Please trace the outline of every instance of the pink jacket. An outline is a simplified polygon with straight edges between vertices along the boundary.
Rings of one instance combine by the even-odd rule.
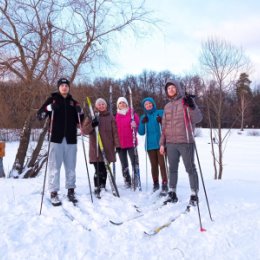
[[[117,113],[116,116],[116,125],[117,125],[119,140],[121,149],[122,148],[130,148],[134,147],[133,140],[133,131],[130,124],[131,122],[131,109],[129,109],[129,111],[124,115]],[[134,121],[135,121],[137,125],[136,129],[138,129],[139,123],[139,117],[135,112],[134,115]],[[137,145],[137,141],[136,132],[135,130],[136,145]]]

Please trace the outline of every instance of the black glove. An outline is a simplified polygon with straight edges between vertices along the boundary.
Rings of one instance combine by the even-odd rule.
[[[158,123],[160,123],[161,125],[162,121],[162,117],[158,115],[157,115],[156,119]]]
[[[39,112],[39,114],[38,112],[36,116],[39,121],[40,121],[44,120],[47,116],[47,113],[45,112]]]
[[[187,95],[182,99],[184,100],[184,104],[188,106],[193,110],[195,109],[195,103],[191,95]]]
[[[94,117],[94,119],[92,119],[92,127],[94,128],[99,125],[99,122],[97,117]]]
[[[81,107],[78,105],[75,106],[77,113],[79,113],[79,115],[82,111]]]
[[[146,116],[144,116],[143,120],[142,118],[142,123],[144,123],[144,124],[148,122],[148,117]]]
[[[121,149],[120,147],[116,147],[116,152],[119,153],[120,153]]]

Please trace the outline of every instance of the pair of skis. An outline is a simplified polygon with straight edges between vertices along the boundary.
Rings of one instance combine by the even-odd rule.
[[[98,130],[98,126],[95,127],[96,135],[96,139],[99,150],[100,149],[106,169],[108,173],[108,176],[111,187],[112,192],[114,196],[120,197],[117,186],[115,180],[114,176],[112,173],[112,171],[109,163],[106,156],[103,144],[102,139]],[[95,117],[95,115],[92,106],[91,101],[89,97],[86,98],[86,99],[90,113],[90,114],[93,120]]]
[[[134,127],[132,130],[133,139],[134,155],[134,165],[133,169],[132,182],[133,189],[135,192],[136,188],[138,188],[140,192],[142,189],[140,175],[139,161],[137,148],[136,141],[136,130]],[[131,120],[133,123],[134,119],[134,111],[133,104],[132,91],[130,87],[128,87],[128,89],[130,97],[130,102],[131,116]]]
[[[144,234],[147,236],[153,236],[157,234],[163,229],[167,227],[168,227],[179,218],[184,215],[185,215],[190,212],[190,209],[191,205],[188,205],[185,209],[185,210],[181,212],[177,215],[173,217],[172,217],[166,222],[148,231],[144,231]],[[110,220],[109,222],[114,225],[118,226],[124,224],[124,223],[132,221],[142,217],[145,216],[145,212],[142,212],[137,206],[136,209],[139,214],[136,215],[128,218],[123,221],[114,221]],[[155,209],[158,209],[165,205],[164,203],[163,205],[161,205],[157,208]],[[207,231],[204,229],[200,231]]]

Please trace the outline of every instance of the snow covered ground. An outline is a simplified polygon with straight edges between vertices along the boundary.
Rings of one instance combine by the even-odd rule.
[[[238,130],[233,130],[225,151],[223,180],[217,181],[213,179],[213,168],[208,134],[208,130],[204,129],[196,139],[202,170],[210,204],[211,211],[214,221],[210,221],[202,185],[200,191],[200,207],[202,219],[202,225],[206,232],[200,232],[197,208],[192,208],[190,213],[182,216],[155,236],[149,237],[143,233],[165,223],[185,209],[190,195],[187,175],[182,164],[180,165],[178,191],[179,203],[172,205],[167,205],[158,209],[164,198],[159,198],[158,193],[152,194],[152,183],[149,162],[147,164],[148,181],[146,186],[146,155],[143,148],[144,139],[139,137],[139,152],[143,192],[124,190],[120,166],[117,161],[116,167],[117,181],[121,198],[113,197],[110,190],[109,182],[107,182],[107,191],[103,191],[101,200],[94,198],[94,204],[91,203],[81,141],[78,144],[77,181],[77,187],[76,191],[79,199],[79,208],[75,207],[66,201],[64,185],[64,172],[61,173],[61,189],[60,194],[63,199],[63,207],[52,207],[48,199],[49,195],[46,189],[41,216],[39,215],[43,177],[43,172],[38,178],[26,180],[22,179],[0,179],[1,204],[0,211],[0,260],[60,260],[111,259],[115,260],[130,259],[139,260],[176,259],[245,260],[260,259],[260,176],[259,164],[260,156],[260,136],[251,136],[247,134],[252,130],[247,130],[241,134]],[[18,145],[18,142],[7,143],[4,165],[7,173],[12,166]],[[119,221],[135,218],[119,226],[112,225],[108,220]],[[93,178],[93,165],[88,165],[92,182]],[[136,212],[135,205],[139,206],[143,213]],[[86,150],[89,142],[85,141]]]

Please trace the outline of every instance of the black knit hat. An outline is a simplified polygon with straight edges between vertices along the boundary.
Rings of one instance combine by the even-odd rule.
[[[68,79],[64,78],[60,78],[57,83],[57,85],[58,89],[60,85],[65,84],[67,84],[70,88],[70,81]]]

